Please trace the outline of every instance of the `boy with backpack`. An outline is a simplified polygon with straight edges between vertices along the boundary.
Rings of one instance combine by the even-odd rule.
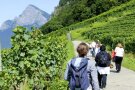
[[[99,90],[99,87],[97,75],[97,70],[95,64],[95,62],[85,57],[87,54],[89,49],[88,48],[87,44],[83,43],[80,43],[78,47],[77,46],[77,51],[79,55],[79,56],[72,59],[68,62],[67,67],[65,72],[65,76],[64,78],[69,81],[69,86],[70,90]]]
[[[105,51],[106,49],[106,48],[103,44],[100,48],[100,52],[96,55],[95,59],[97,67],[98,72],[98,76],[99,84],[100,88],[102,89],[106,87],[107,75],[108,74],[110,74],[110,68],[111,58],[110,54]]]

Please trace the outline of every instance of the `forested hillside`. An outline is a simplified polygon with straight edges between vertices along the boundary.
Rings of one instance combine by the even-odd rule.
[[[70,25],[84,20],[100,14],[110,9],[116,7],[114,6],[118,6],[126,2],[131,0],[60,0],[59,5],[55,10],[50,21],[43,26],[42,25],[41,29],[44,33],[48,33]]]

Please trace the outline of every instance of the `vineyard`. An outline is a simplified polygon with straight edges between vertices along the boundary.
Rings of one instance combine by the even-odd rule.
[[[114,21],[123,16],[125,16],[132,13],[133,11],[134,13],[135,5],[135,0],[132,0],[128,2],[119,6],[117,6],[108,11],[101,14],[92,18],[88,19],[78,23],[70,25],[71,26],[65,27],[59,30],[69,30],[67,31],[71,30],[75,30],[79,29],[83,28],[81,29],[86,28],[84,29],[88,28],[88,30],[93,27],[97,27],[97,23],[99,28],[100,25],[98,24],[101,24],[101,26],[111,21]]]
[[[78,39],[82,40],[86,39],[86,37],[85,39],[82,33],[85,32],[89,31],[94,28],[94,29],[100,27],[101,27],[107,24],[115,22],[115,21],[118,22],[120,22],[116,20],[122,20],[122,18],[126,17],[130,17],[130,14],[132,18],[132,14],[133,15],[135,11],[134,12],[135,6],[135,0],[132,0],[128,2],[119,6],[115,7],[110,10],[99,15],[92,18],[88,19],[76,24],[73,24],[67,27],[65,27],[57,31],[56,32],[60,35],[62,35],[62,33],[66,33],[67,31],[71,31],[73,36],[73,39]],[[128,22],[130,21],[125,21],[125,23]],[[89,39],[88,37],[87,39]]]
[[[67,41],[65,36],[64,35],[60,37],[56,37],[52,35],[48,36],[43,35],[40,30],[35,30],[35,28],[32,32],[25,30],[27,29],[19,26],[12,31],[16,34],[12,37],[11,41],[12,41],[12,49],[2,50],[2,54],[3,70],[4,71],[0,72],[0,89],[3,90],[30,90],[34,89],[43,90],[55,90],[50,88],[52,88],[56,87],[55,85],[57,85],[56,82],[62,83],[56,88],[61,87],[60,90],[64,90],[60,85],[66,84],[64,81],[60,81],[60,80],[62,78],[63,74],[63,65],[62,65],[67,59],[67,45],[68,41]]]
[[[82,22],[74,25],[68,28],[74,28],[74,30],[72,32],[73,39],[78,39],[78,38],[86,40],[87,38],[87,41],[98,39],[104,44],[108,45],[110,49],[115,47],[115,45],[119,42],[123,43],[124,46],[127,52],[135,52],[135,50],[133,46],[135,45],[134,41],[135,41],[134,37],[135,27],[134,23],[135,17],[135,10],[134,12],[135,6],[135,0],[133,0],[127,3],[117,7],[104,13],[100,15]]]
[[[116,48],[115,47],[118,42],[120,42],[125,46],[125,50],[129,52],[132,51],[130,52],[135,52],[134,45],[135,47],[135,21],[134,23],[135,19],[135,13],[134,13],[127,15],[113,22],[111,22],[101,27],[93,28],[89,31],[82,33],[82,35],[89,39],[98,39],[103,43],[112,47],[112,48]]]

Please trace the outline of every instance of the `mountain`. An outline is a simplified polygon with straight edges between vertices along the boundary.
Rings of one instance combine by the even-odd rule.
[[[15,27],[15,22],[12,20],[8,20],[6,21],[1,25],[0,30],[4,30],[3,31],[7,29],[13,29],[14,25]]]
[[[38,28],[42,26],[44,24],[49,20],[50,16],[49,14],[33,5],[30,5],[26,7],[26,8],[22,13],[22,14],[17,17],[16,17],[12,20],[6,20],[0,27],[0,37],[2,44],[2,48],[7,48],[11,47],[10,40],[10,39],[13,34],[12,30],[17,26],[23,26],[29,28],[33,26]]]

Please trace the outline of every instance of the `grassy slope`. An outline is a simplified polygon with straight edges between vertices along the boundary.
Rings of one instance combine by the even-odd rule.
[[[72,32],[73,37],[74,35],[73,39],[81,39],[81,40],[85,38],[81,36],[81,33],[88,31],[94,28],[102,27],[110,23],[117,21],[122,18],[135,12],[134,9],[135,11],[135,0],[130,1],[129,3],[123,4],[122,5],[110,10],[106,12],[101,14],[101,15],[93,17],[94,18],[89,19],[77,24],[71,26],[74,27],[72,26],[77,27],[77,26],[80,28],[75,28]],[[83,25],[80,25],[81,24]]]
[[[122,64],[123,66],[134,71],[135,71],[135,58],[134,54],[126,54],[124,58],[124,60]]]
[[[67,50],[68,48],[68,56],[67,60],[69,60],[73,57],[75,56],[73,44],[71,41],[68,41]]]
[[[129,27],[127,27],[128,25],[126,25],[125,25],[126,30],[130,32],[131,29],[131,26],[135,26],[134,25],[134,23],[130,23],[131,22],[134,22],[135,20],[135,0],[133,0],[129,2],[120,6],[119,6],[100,15],[92,18],[85,21],[71,26],[73,29],[73,27],[75,28],[71,31],[73,39],[76,40],[90,41],[91,40],[87,39],[83,36],[82,35],[83,32],[85,32],[89,31],[94,28],[96,31],[96,28],[104,27],[108,26],[106,27],[108,27],[112,25],[115,27],[117,23],[118,24],[119,23],[119,27],[118,25],[117,28],[121,28],[125,26],[121,26],[120,26],[122,23],[122,19],[124,22],[125,17],[128,17],[129,19],[126,22],[128,24],[128,22],[131,24],[130,25]],[[131,54],[125,54],[124,60],[123,62],[123,66],[135,71],[135,60],[133,56],[133,54],[129,53]],[[129,20],[131,17],[131,20],[133,21],[131,21]],[[135,29],[135,27],[132,27],[133,29],[134,28]],[[134,29],[134,34],[135,32],[135,31]],[[102,28],[104,29],[106,28]],[[98,28],[97,30],[99,30]],[[107,28],[106,29],[107,31]]]

